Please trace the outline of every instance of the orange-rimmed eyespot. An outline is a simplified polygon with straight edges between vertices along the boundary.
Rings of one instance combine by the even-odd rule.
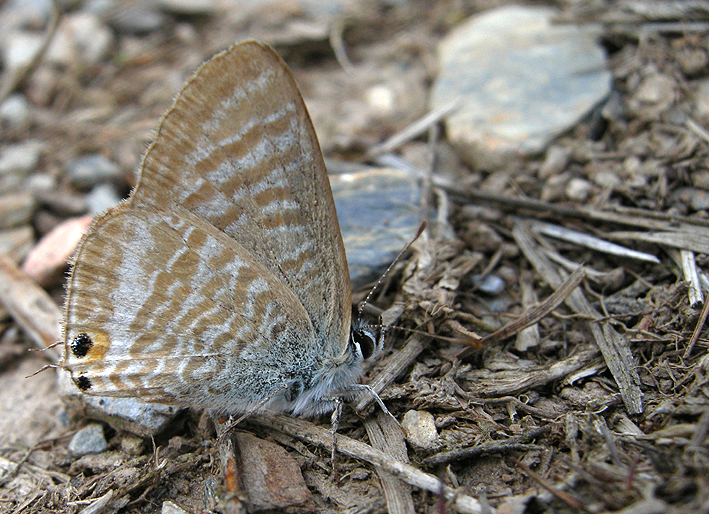
[[[81,358],[86,356],[93,345],[93,342],[89,336],[85,333],[81,333],[72,340],[71,345],[71,351],[74,356],[78,358]]]

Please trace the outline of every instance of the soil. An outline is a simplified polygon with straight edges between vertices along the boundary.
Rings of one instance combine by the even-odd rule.
[[[446,485],[500,512],[709,512],[709,365],[705,302],[693,302],[684,269],[707,266],[709,194],[707,80],[709,73],[709,9],[700,3],[596,1],[554,2],[564,23],[598,23],[613,75],[613,96],[597,113],[554,142],[546,154],[512,162],[495,169],[471,169],[457,158],[442,134],[410,140],[397,150],[411,165],[431,172],[433,187],[424,191],[429,231],[396,266],[372,303],[393,316],[397,325],[439,337],[392,330],[384,357],[367,375],[366,382],[380,375],[413,340],[421,348],[379,395],[399,422],[409,410],[432,413],[438,437],[427,447],[408,446],[403,452],[413,467],[436,476]],[[38,238],[66,219],[85,213],[85,194],[66,178],[67,164],[82,154],[99,153],[119,164],[124,173],[113,185],[125,196],[135,183],[135,169],[161,115],[197,64],[236,41],[255,38],[272,45],[290,66],[308,104],[326,159],[359,162],[369,150],[426,113],[426,93],[436,73],[436,43],[465,17],[506,2],[443,0],[434,2],[365,2],[337,19],[314,19],[281,5],[252,17],[168,15],[169,23],[143,36],[116,32],[115,50],[101,63],[88,66],[80,61],[61,68],[42,61],[14,88],[28,96],[33,112],[29,125],[3,128],[2,144],[39,140],[44,146],[38,171],[57,178],[56,194],[40,199],[31,222]],[[52,370],[24,379],[50,361],[36,352],[24,352],[32,343],[5,314],[0,324],[0,512],[79,512],[99,497],[106,500],[105,512],[146,513],[164,511],[167,500],[190,512],[224,509],[224,494],[214,427],[200,412],[186,410],[152,440],[103,425],[109,450],[76,459],[67,450],[71,437],[91,420],[61,404]],[[294,512],[410,512],[385,494],[376,466],[343,448],[332,471],[330,448],[248,419],[240,428],[282,446],[299,465],[312,498],[283,510]],[[659,264],[616,255],[543,235],[541,220],[658,256]],[[414,487],[404,491],[417,513],[459,511],[452,499]],[[373,441],[372,428],[347,406],[337,433],[358,441]],[[400,100],[390,110],[366,99],[373,85],[392,84]],[[568,278],[562,259],[587,267],[579,288],[562,289]],[[482,292],[472,276],[501,277],[504,291],[493,296]],[[569,198],[569,183],[583,179],[589,192],[584,199]],[[546,303],[561,288],[561,299],[537,317],[528,314],[533,306]],[[64,282],[59,280],[44,287],[61,306]],[[351,65],[337,59],[330,41],[340,41]],[[314,422],[329,431],[329,417]]]

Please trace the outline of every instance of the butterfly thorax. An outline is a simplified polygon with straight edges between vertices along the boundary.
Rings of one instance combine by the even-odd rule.
[[[363,320],[358,319],[353,321],[347,346],[342,354],[337,356],[327,356],[319,359],[307,381],[302,380],[302,376],[291,383],[285,393],[285,399],[291,404],[285,409],[297,414],[302,414],[308,416],[319,415],[333,410],[338,399],[349,399],[356,393],[357,389],[353,387],[359,380],[363,371],[363,363],[376,359],[381,352],[384,336],[383,332],[378,327],[367,325]]]

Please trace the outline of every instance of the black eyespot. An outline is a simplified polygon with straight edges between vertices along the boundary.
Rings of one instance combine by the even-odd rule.
[[[76,385],[80,390],[85,391],[91,388],[92,385],[90,380],[85,376],[81,376],[77,377],[74,381]]]
[[[71,347],[72,352],[77,358],[81,358],[86,356],[93,345],[93,342],[90,336],[85,333],[81,333],[72,340]]]

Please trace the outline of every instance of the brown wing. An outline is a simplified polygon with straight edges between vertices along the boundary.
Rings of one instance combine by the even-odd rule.
[[[83,379],[86,392],[99,395],[140,396],[146,400],[193,405],[247,407],[260,400],[242,392],[254,389],[247,375],[240,379],[240,371],[252,368],[255,359],[262,368],[275,363],[287,370],[303,361],[302,353],[292,352],[292,344],[311,348],[315,343],[315,333],[305,310],[286,286],[230,237],[181,208],[169,214],[132,208],[128,202],[97,220],[79,249],[69,286],[65,340],[69,343],[64,364],[80,387]],[[232,390],[230,403],[218,396]]]
[[[349,334],[351,298],[347,265],[328,180],[313,128],[298,90],[284,63],[268,47],[248,42],[218,55],[197,70],[164,118],[143,162],[138,184],[128,201],[96,220],[77,251],[66,303],[65,362],[79,386],[94,394],[137,395],[149,400],[207,406],[232,412],[244,409],[276,390],[297,373],[315,373],[322,357],[343,355]]]
[[[134,206],[168,211],[178,204],[226,233],[257,258],[294,293],[307,312],[320,339],[327,342],[327,349],[339,355],[344,350],[350,326],[351,296],[347,263],[326,170],[314,131],[300,93],[286,65],[269,47],[250,41],[234,47],[216,56],[200,68],[186,86],[162,121],[156,140],[146,154],[138,184],[131,200]]]

